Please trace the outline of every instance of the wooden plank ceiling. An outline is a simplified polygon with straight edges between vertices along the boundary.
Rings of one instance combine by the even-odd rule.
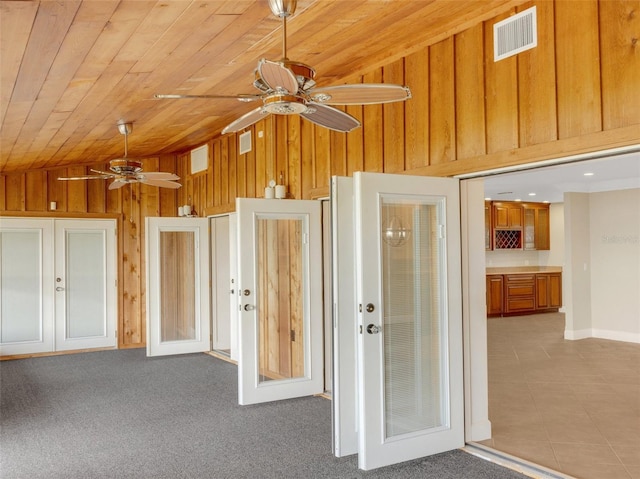
[[[129,137],[129,157],[145,158],[194,148],[219,134],[224,126],[256,105],[231,100],[207,99],[155,100],[154,93],[234,95],[259,92],[252,86],[254,70],[259,59],[279,60],[282,55],[282,21],[273,15],[266,0],[114,0],[4,1],[0,2],[0,170],[4,173],[82,164],[92,164],[123,156],[124,142],[115,125],[120,121],[134,122],[134,131]],[[360,75],[521,4],[524,0],[298,0],[296,12],[287,22],[288,57],[316,68],[318,87],[360,81]]]

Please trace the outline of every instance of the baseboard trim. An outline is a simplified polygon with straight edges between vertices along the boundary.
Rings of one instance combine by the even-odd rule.
[[[640,343],[640,334],[620,331],[595,329],[584,329],[582,330],[565,330],[564,334],[564,338],[568,340],[578,340],[590,338],[604,339],[623,342]]]

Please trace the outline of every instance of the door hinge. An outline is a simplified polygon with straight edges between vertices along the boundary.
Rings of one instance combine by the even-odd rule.
[[[441,224],[439,224],[438,227],[438,235],[439,239],[444,239],[445,237],[445,226]]]
[[[308,233],[304,233],[303,236],[303,244],[308,244],[309,240],[309,236]]]
[[[295,335],[295,330],[291,330],[290,333],[290,338],[291,342],[294,342],[295,341],[296,333]]]

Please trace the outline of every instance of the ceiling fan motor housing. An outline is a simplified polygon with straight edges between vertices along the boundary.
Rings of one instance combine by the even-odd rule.
[[[134,175],[142,170],[142,162],[134,160],[127,158],[121,158],[119,159],[114,159],[110,161],[110,170],[118,174],[125,175]]]

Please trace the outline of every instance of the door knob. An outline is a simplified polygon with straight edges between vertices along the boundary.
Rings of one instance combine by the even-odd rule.
[[[250,311],[255,310],[255,306],[254,305],[246,304],[244,306],[244,310],[246,311]]]
[[[368,303],[366,306],[366,311],[370,313],[374,311],[375,308],[373,304],[372,303]]]
[[[381,332],[381,328],[378,326],[373,324],[369,324],[366,329],[369,334],[377,334]]]
[[[56,290],[57,292],[64,291],[64,288],[59,286],[55,288],[57,289]]]

